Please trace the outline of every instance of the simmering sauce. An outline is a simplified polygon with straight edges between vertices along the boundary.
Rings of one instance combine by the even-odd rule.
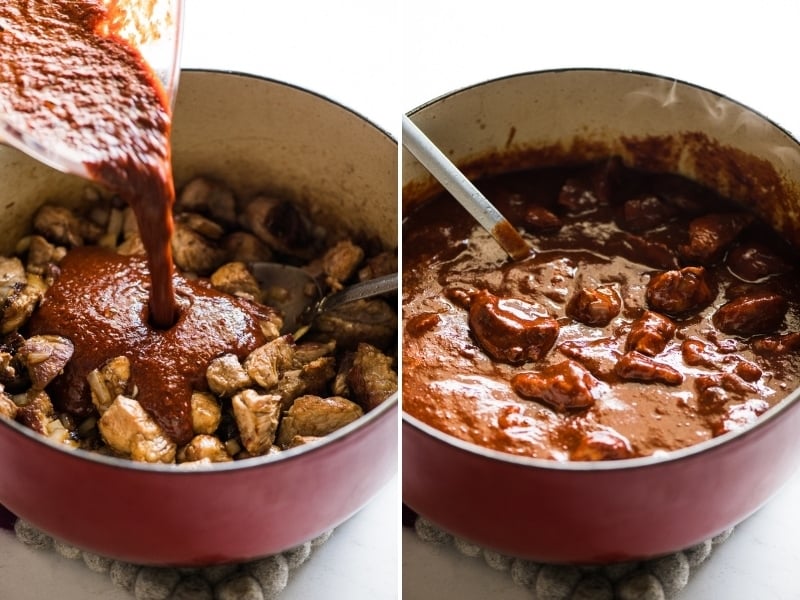
[[[800,285],[793,267],[795,254],[757,219],[714,193],[678,176],[645,173],[623,167],[616,159],[600,164],[530,170],[485,178],[479,187],[536,250],[529,258],[513,262],[455,201],[444,195],[425,203],[406,217],[403,237],[403,404],[405,412],[451,435],[490,448],[521,455],[560,460],[599,460],[643,456],[688,446],[749,424],[800,384]]]

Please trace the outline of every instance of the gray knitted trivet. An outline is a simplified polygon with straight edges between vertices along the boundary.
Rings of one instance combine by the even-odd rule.
[[[84,551],[59,541],[40,531],[22,519],[16,519],[14,529],[17,539],[29,546],[42,550],[51,550],[68,559],[81,560],[89,570],[101,573],[107,573],[114,584],[130,592],[136,600],[268,600],[277,598],[286,586],[293,571],[309,559],[314,549],[325,543],[332,534],[332,530],[286,552],[246,563],[221,565],[199,568],[177,568],[142,566],[114,560]]]
[[[543,564],[503,555],[449,534],[422,517],[417,516],[414,526],[417,536],[423,541],[434,545],[451,546],[462,554],[471,557],[482,557],[486,564],[495,570],[508,572],[513,582],[531,590],[535,600],[673,600],[687,584],[695,569],[708,559],[715,547],[729,538],[734,529],[728,530],[712,539],[680,552],[651,560],[604,565],[580,566]]]

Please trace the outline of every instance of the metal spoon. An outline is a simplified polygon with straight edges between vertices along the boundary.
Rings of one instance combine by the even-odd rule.
[[[302,268],[277,263],[255,262],[248,265],[265,294],[264,302],[280,310],[283,316],[283,324],[282,333],[292,333],[296,340],[305,333],[317,317],[325,312],[347,303],[388,293],[397,291],[398,285],[397,272],[354,284],[340,291],[324,296],[316,279]]]
[[[513,260],[522,260],[531,255],[532,250],[519,233],[510,223],[490,202],[408,117],[403,115],[402,125],[403,145],[445,188],[478,222],[481,226],[489,232]]]

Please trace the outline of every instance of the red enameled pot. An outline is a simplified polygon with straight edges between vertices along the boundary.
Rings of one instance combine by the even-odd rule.
[[[398,402],[396,394],[365,416],[317,443],[269,456],[191,469],[135,463],[79,451],[65,450],[15,423],[0,419],[0,504],[56,538],[101,555],[142,564],[198,565],[247,560],[292,548],[344,522],[369,501],[396,471]],[[228,183],[242,197],[255,191],[276,192],[309,205],[319,221],[336,220],[356,232],[369,232],[389,250],[397,246],[397,144],[390,136],[359,115],[319,95],[286,84],[242,74],[205,71],[183,72],[175,112],[173,151],[176,186],[201,173]],[[56,172],[8,147],[0,147],[1,252],[10,252],[27,227],[36,208],[47,199],[81,203],[86,182]]]
[[[404,413],[402,425],[403,500],[412,509],[453,534],[506,554],[545,562],[592,563],[646,558],[687,548],[737,524],[762,506],[794,472],[800,459],[800,404],[796,390],[750,426],[688,448],[658,456],[591,463],[566,463],[512,456],[460,441]],[[752,110],[717,93],[673,79],[629,71],[572,69],[521,74],[483,83],[445,95],[413,111],[410,116],[452,160],[472,176],[516,166],[540,166],[619,155],[628,165],[686,175],[755,210],[795,244],[800,243],[800,144],[777,125]],[[412,156],[403,153],[403,213],[431,196],[437,187]]]

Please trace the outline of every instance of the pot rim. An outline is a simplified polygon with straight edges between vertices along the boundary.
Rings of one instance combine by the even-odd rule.
[[[800,401],[800,387],[798,387],[754,421],[739,429],[687,447],[652,455],[625,459],[598,461],[562,461],[524,456],[498,451],[466,441],[441,431],[402,411],[403,426],[407,425],[443,443],[481,458],[485,458],[518,466],[556,471],[579,472],[612,471],[624,471],[655,466],[687,459],[709,452],[752,434],[777,418],[792,406]],[[409,117],[443,100],[483,86],[532,76],[563,73],[609,73],[615,75],[633,75],[668,81],[713,95],[738,106],[762,119],[779,130],[800,147],[800,141],[784,128],[760,112],[746,105],[712,89],[677,78],[644,71],[601,67],[566,67],[522,72],[500,76],[452,90],[418,106],[407,113]],[[403,182],[402,187],[408,184]]]
[[[398,142],[392,133],[358,111],[320,92],[305,87],[301,85],[276,79],[269,76],[261,75],[233,69],[221,69],[197,67],[181,68],[181,73],[221,75],[227,75],[251,79],[274,84],[308,94],[346,111],[361,120],[387,137],[397,146]]]
[[[0,435],[6,435],[1,431],[4,427],[15,434],[24,436],[50,449],[80,459],[110,467],[143,472],[186,476],[196,473],[201,473],[205,475],[222,474],[241,471],[296,459],[307,454],[323,451],[329,446],[344,440],[363,428],[368,427],[399,404],[399,392],[395,392],[378,406],[361,417],[315,442],[282,451],[278,454],[258,456],[226,463],[201,464],[190,466],[182,466],[178,464],[143,463],[124,458],[104,455],[86,450],[69,448],[50,439],[16,422],[0,417]],[[256,74],[233,70],[201,68],[182,68],[181,73],[225,75],[247,78],[273,84],[311,95],[338,108],[350,113],[376,130],[397,146],[397,141],[391,133],[357,111],[323,94],[303,87],[299,85]]]
[[[632,75],[667,81],[710,94],[736,105],[759,117],[775,127],[788,136],[791,140],[800,146],[800,140],[785,128],[759,111],[727,95],[710,88],[683,79],[642,70],[605,67],[562,67],[556,68],[526,71],[497,76],[477,83],[469,84],[442,94],[417,106],[406,113],[410,117],[430,106],[448,98],[453,97],[476,88],[518,78],[526,78],[532,76],[565,73],[607,73],[615,75]]]

